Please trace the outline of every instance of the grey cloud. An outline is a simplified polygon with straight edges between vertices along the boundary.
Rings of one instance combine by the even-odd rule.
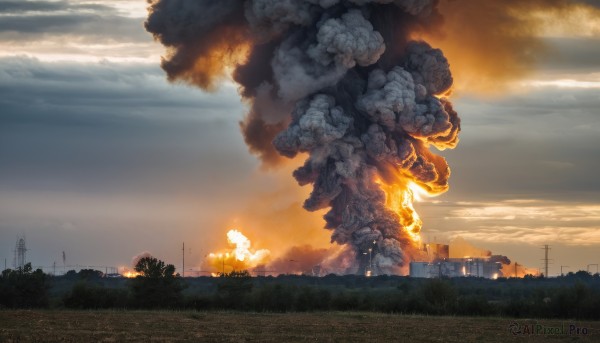
[[[62,114],[67,115],[73,114],[84,121],[88,112],[96,113],[105,112],[104,118],[118,117],[119,113],[143,121],[149,118],[156,120],[177,119],[177,115],[172,113],[167,118],[163,115],[165,108],[178,109],[176,108],[192,109],[196,112],[205,112],[204,118],[214,118],[220,116],[213,113],[235,110],[242,111],[239,100],[227,101],[221,97],[204,94],[183,86],[172,86],[164,82],[158,66],[139,64],[121,64],[105,62],[96,64],[49,62],[41,62],[35,59],[26,57],[10,57],[0,59],[0,92],[4,95],[0,100],[2,106],[28,109],[34,112],[57,110],[53,115],[52,122]],[[102,117],[98,116],[94,119],[102,121]],[[8,114],[4,113],[2,117],[6,118]],[[230,91],[235,95],[235,89]]]
[[[600,167],[599,152],[600,142],[600,126],[598,122],[598,110],[600,103],[597,89],[571,89],[547,87],[533,90],[527,94],[517,95],[493,101],[464,98],[454,102],[462,114],[463,132],[460,151],[443,152],[452,166],[452,192],[446,196],[452,199],[467,199],[472,202],[487,199],[518,198],[535,198],[562,201],[572,200],[595,201],[600,190],[600,183],[596,175]]]
[[[96,43],[100,37],[114,41],[131,41],[144,42],[149,41],[149,37],[143,30],[143,19],[126,17],[122,16],[113,8],[108,6],[88,4],[76,4],[64,1],[58,2],[0,2],[0,13],[6,13],[11,14],[2,16],[0,23],[0,40],[36,40],[51,36],[63,35],[81,37],[93,37]]]
[[[211,187],[201,180],[213,179],[216,175],[241,180],[233,174],[252,171],[255,163],[246,153],[236,122],[243,110],[233,87],[228,95],[205,95],[186,87],[169,85],[163,79],[157,66],[105,64],[44,63],[28,58],[0,58],[0,167],[0,189],[57,189],[98,191],[138,188],[158,189],[170,187],[187,179],[187,187]],[[218,145],[219,155],[214,152]]]
[[[31,11],[51,11],[64,10],[66,7],[66,2],[63,1],[59,2],[37,1],[8,1],[0,1],[0,13],[21,13]]]
[[[21,0],[19,1],[3,0],[0,3],[0,13],[9,13],[13,14],[17,13],[36,12],[51,12],[71,10],[91,10],[103,12],[114,12],[114,9],[110,7],[96,4],[77,4],[66,1],[33,1]]]
[[[546,43],[548,51],[553,53],[540,54],[538,57],[538,65],[542,70],[547,71],[581,72],[590,71],[598,71],[600,68],[600,38],[582,38],[560,37],[558,38],[545,38],[544,41]]]
[[[0,38],[9,39],[23,38],[28,39],[34,39],[38,36],[59,35],[85,36],[102,37],[109,37],[114,40],[119,41],[137,41],[144,42],[149,40],[142,27],[142,22],[140,19],[115,16],[109,17],[102,16],[95,14],[62,14],[49,16],[40,15],[28,16],[17,16],[3,17],[0,23]]]
[[[165,240],[165,233],[191,243],[197,253],[196,260],[201,260],[200,250],[209,246],[211,237],[218,237],[217,231],[229,224],[224,218],[254,200],[258,189],[268,189],[276,183],[267,177],[250,181],[258,163],[247,154],[237,123],[244,109],[234,87],[223,87],[220,92],[207,95],[189,87],[167,83],[157,65],[107,63],[44,62],[26,57],[0,58],[0,243],[0,249],[9,260],[16,235],[26,234],[30,250],[27,254],[34,265],[49,265],[65,249],[70,264],[115,265],[130,261],[132,255],[147,249],[172,262],[178,257],[169,255],[172,247]],[[198,233],[208,236],[198,243]]]

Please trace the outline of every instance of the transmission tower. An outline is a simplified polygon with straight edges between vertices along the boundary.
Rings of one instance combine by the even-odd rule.
[[[544,250],[544,258],[542,259],[544,262],[544,268],[545,272],[544,275],[546,278],[549,277],[548,272],[548,267],[552,260],[548,258],[549,254],[549,250],[551,250],[549,245],[545,245],[541,248]]]
[[[13,267],[16,269],[23,269],[25,265],[26,261],[26,250],[27,252],[25,239],[26,238],[22,237],[17,239],[15,247],[14,254]]]

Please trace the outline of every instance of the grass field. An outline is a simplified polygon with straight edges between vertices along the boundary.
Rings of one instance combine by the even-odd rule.
[[[435,317],[404,315],[395,315],[368,313],[304,313],[270,314],[214,312],[121,311],[85,311],[1,310],[0,315],[0,342],[168,342],[187,341],[210,342],[433,342],[491,342],[522,341],[533,342],[552,341],[600,342],[600,322],[583,322],[548,320],[514,320],[503,318]],[[587,335],[568,335],[545,334],[513,336],[508,328],[514,322],[521,324],[538,324],[547,328],[564,326],[568,333],[570,323],[587,330]]]

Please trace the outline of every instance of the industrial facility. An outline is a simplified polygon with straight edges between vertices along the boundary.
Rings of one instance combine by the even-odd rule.
[[[424,244],[420,261],[414,261],[410,263],[410,277],[429,278],[454,277],[464,277],[469,276],[495,279],[502,275],[501,271],[502,267],[502,257],[494,255],[488,252],[479,256],[465,256],[457,257],[455,252],[452,251],[453,245],[435,244]]]

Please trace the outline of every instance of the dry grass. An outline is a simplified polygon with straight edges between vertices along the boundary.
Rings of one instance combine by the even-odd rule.
[[[307,341],[316,342],[505,342],[517,339],[529,342],[554,341],[580,341],[585,342],[600,341],[600,322],[582,322],[547,320],[517,320],[518,323],[537,323],[547,326],[556,326],[574,324],[588,329],[588,335],[570,336],[535,335],[526,337],[513,337],[509,331],[509,326],[514,320],[499,318],[438,317],[365,313],[306,313],[272,314],[211,312],[119,311],[12,311],[2,310],[0,314],[0,342],[168,342],[187,341],[210,342],[303,342]]]

